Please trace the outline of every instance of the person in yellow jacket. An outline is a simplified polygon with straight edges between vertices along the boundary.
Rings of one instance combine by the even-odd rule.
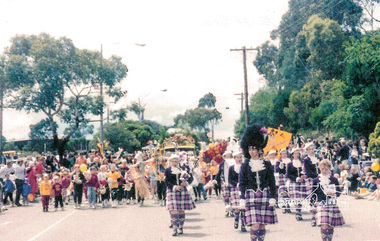
[[[109,182],[108,181],[111,191],[112,207],[115,208],[117,207],[117,203],[118,191],[119,184],[118,183],[121,177],[120,173],[117,171],[116,170],[116,165],[114,164],[112,164],[110,168],[110,172],[107,175]]]
[[[50,183],[48,174],[44,174],[43,177],[43,179],[40,184],[40,191],[42,204],[43,208],[43,212],[48,212],[48,207],[50,199],[52,186],[51,181]]]

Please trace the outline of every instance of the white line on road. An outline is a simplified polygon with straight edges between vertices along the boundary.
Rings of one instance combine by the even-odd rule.
[[[2,223],[0,226],[4,226],[11,223],[12,222],[9,221]]]
[[[32,241],[34,240],[52,228],[64,220],[75,212],[77,210],[74,210],[68,214],[53,224],[51,225],[47,228],[35,236],[28,240],[28,241]]]

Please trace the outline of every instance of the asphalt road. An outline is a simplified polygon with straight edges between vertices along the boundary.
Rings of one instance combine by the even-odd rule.
[[[214,197],[198,203],[196,209],[187,212],[183,236],[171,237],[172,230],[168,228],[169,222],[169,215],[166,208],[153,204],[152,200],[147,200],[143,208],[136,205],[122,205],[117,208],[98,208],[94,210],[88,209],[85,203],[80,210],[74,209],[73,204],[69,204],[64,211],[53,212],[51,207],[49,213],[43,213],[40,201],[29,206],[9,208],[6,212],[0,213],[0,240],[63,240],[67,241],[74,240],[129,240],[158,241],[181,240],[216,240],[220,241],[241,240],[250,240],[249,232],[243,233],[233,228],[233,218],[224,217],[224,206],[222,201]],[[344,227],[335,229],[334,240],[380,240],[380,202],[376,202],[364,200],[356,200],[350,197],[345,207],[341,209],[346,222]],[[267,226],[266,240],[292,241],[305,240],[311,241],[316,240],[321,240],[319,228],[310,226],[310,215],[304,212],[304,221],[296,222],[294,214],[282,214],[281,210],[277,210],[279,224]]]

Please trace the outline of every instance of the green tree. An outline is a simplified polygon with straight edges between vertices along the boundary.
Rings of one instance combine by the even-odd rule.
[[[38,35],[17,35],[11,39],[11,46],[6,49],[7,67],[12,70],[12,78],[20,81],[15,83],[11,97],[10,105],[14,108],[31,112],[43,112],[49,120],[53,135],[53,146],[62,157],[66,145],[72,135],[77,131],[80,123],[87,123],[88,119],[85,117],[89,114],[99,114],[105,106],[102,98],[92,96],[94,86],[99,83],[103,85],[109,94],[115,95],[114,88],[126,75],[127,68],[121,61],[120,57],[112,56],[108,59],[104,59],[99,51],[80,50],[76,48],[70,39],[63,37],[57,39],[45,33]],[[61,140],[58,136],[58,132],[54,124],[57,118],[74,127]],[[16,59],[15,63],[10,60]]]
[[[344,49],[344,43],[348,40],[343,31],[337,22],[328,18],[322,19],[318,15],[314,15],[309,18],[308,23],[303,26],[303,30],[300,32],[298,37],[305,36],[306,46],[310,55],[307,59],[307,62],[310,67],[316,71],[320,71],[320,78],[330,80],[336,78],[341,78],[343,72],[343,68],[342,64],[345,56]]]
[[[368,152],[377,158],[380,158],[380,122],[378,122],[375,127],[374,132],[371,133],[369,137]]]
[[[380,30],[370,33],[368,33],[361,38],[352,42],[347,46],[346,51],[345,66],[346,64],[345,74],[343,80],[347,87],[343,95],[347,102],[346,110],[352,115],[351,121],[349,123],[350,127],[353,131],[361,136],[368,136],[375,127],[377,122],[379,122],[380,104],[380,34]]]
[[[213,136],[213,130],[214,126],[218,124],[222,119],[222,114],[215,108],[216,98],[212,93],[208,93],[203,96],[199,101],[198,107],[194,109],[189,109],[183,114],[177,115],[174,119],[175,126],[179,126],[183,125],[188,127],[193,130],[200,132],[207,132],[211,130]]]
[[[207,93],[209,94],[204,95],[199,101],[198,107],[201,108],[211,108],[215,107],[216,99],[216,97],[211,93]]]

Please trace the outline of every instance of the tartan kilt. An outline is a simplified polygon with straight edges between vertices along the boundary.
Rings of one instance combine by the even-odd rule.
[[[269,200],[270,198],[268,188],[266,188],[262,191],[258,191],[256,192],[252,190],[246,190],[245,197],[246,202],[245,211],[246,221],[246,225],[249,226],[256,223],[265,224],[274,224],[278,222],[277,216],[275,211],[275,207],[269,205]]]
[[[278,185],[279,183],[278,192],[279,197],[282,196],[288,196],[287,193],[286,182],[287,180],[286,175],[282,174],[279,174],[278,179]]]
[[[234,186],[230,187],[230,205],[232,209],[240,209],[240,191],[238,187],[232,187]]]
[[[224,198],[226,197],[230,197],[231,193],[230,195],[231,190],[230,192],[230,187],[227,186],[226,182],[222,181],[221,186],[221,193]]]
[[[316,208],[316,224],[319,226],[323,224],[327,224],[333,227],[343,226],[345,223],[344,219],[337,205],[329,206],[322,205],[318,205]]]
[[[311,178],[307,178],[305,181],[306,188],[308,195],[311,194],[311,193],[313,189],[313,185],[312,187],[313,183],[313,179]]]
[[[195,208],[195,204],[192,198],[187,189],[188,188],[184,188],[180,191],[173,191],[169,189],[167,189],[166,194],[166,201],[167,209],[170,210],[191,210]]]
[[[288,189],[288,192],[290,199],[304,199],[308,196],[309,192],[308,191],[308,187],[305,181],[301,183],[299,182],[294,182],[290,180],[289,180],[287,185]]]

